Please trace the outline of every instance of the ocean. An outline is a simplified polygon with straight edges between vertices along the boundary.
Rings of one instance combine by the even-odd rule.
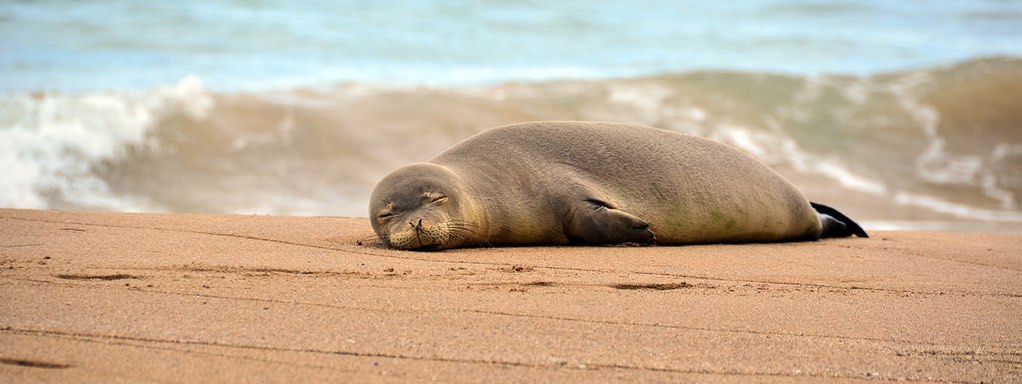
[[[654,126],[719,139],[759,158],[797,184],[811,200],[835,206],[871,228],[1022,230],[1022,1],[729,1],[725,2],[443,1],[400,2],[244,0],[216,2],[182,0],[169,3],[98,1],[6,1],[0,7],[0,207],[72,210],[367,216],[368,195],[379,178],[405,163],[428,160],[456,142],[497,125],[534,120],[607,120]]]

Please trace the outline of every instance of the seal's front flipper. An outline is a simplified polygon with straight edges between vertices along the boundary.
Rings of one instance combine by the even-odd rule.
[[[565,224],[565,233],[571,242],[589,244],[617,244],[628,243],[651,244],[655,242],[655,235],[649,228],[649,223],[629,213],[613,208],[603,201],[592,199],[588,199],[573,207]]]
[[[821,238],[842,237],[849,237],[853,235],[862,238],[868,238],[867,233],[854,221],[835,209],[825,205],[811,202],[811,205],[818,213],[822,228]]]

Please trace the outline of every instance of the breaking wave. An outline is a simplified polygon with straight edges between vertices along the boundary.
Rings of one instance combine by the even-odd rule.
[[[0,206],[50,209],[297,214],[365,216],[368,196],[377,179],[404,163],[428,160],[449,146],[483,130],[508,123],[539,120],[608,120],[647,125],[704,136],[729,143],[763,160],[797,184],[813,200],[830,203],[865,221],[976,221],[1022,224],[1022,107],[1022,59],[988,57],[947,66],[863,76],[817,74],[804,76],[738,71],[698,71],[633,78],[524,82],[489,85],[437,87],[355,83],[252,92],[212,93],[194,76],[173,85],[139,92],[28,93],[0,96],[0,165],[6,170],[0,178]]]

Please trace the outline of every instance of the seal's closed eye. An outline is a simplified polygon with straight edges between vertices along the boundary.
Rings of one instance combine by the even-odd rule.
[[[609,204],[608,203],[598,199],[592,198],[587,198],[585,201],[593,205],[597,209],[614,209],[614,207]]]
[[[386,212],[382,212],[377,215],[377,219],[381,222],[383,222],[387,221],[394,216],[394,213],[388,211]]]

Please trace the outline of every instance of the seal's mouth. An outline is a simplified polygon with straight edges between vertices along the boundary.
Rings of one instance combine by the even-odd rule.
[[[400,224],[395,223],[378,229],[378,236],[387,247],[401,250],[429,252],[469,246],[478,242],[478,231],[475,225],[469,222],[456,220],[432,220],[416,218]]]
[[[406,247],[398,246],[394,244],[390,241],[384,237],[380,237],[381,242],[388,248],[406,251],[423,252],[433,252],[440,251],[446,249],[440,244],[435,244],[421,245],[417,247]]]
[[[431,245],[427,245],[416,248],[406,249],[410,251],[425,252],[434,252],[439,251],[443,249],[440,244],[433,244]]]
[[[451,231],[447,223],[434,225],[420,219],[408,222],[404,230],[397,232],[390,232],[380,238],[386,238],[386,243],[389,247],[403,250],[416,251],[437,251],[446,248],[444,245],[451,239]]]

